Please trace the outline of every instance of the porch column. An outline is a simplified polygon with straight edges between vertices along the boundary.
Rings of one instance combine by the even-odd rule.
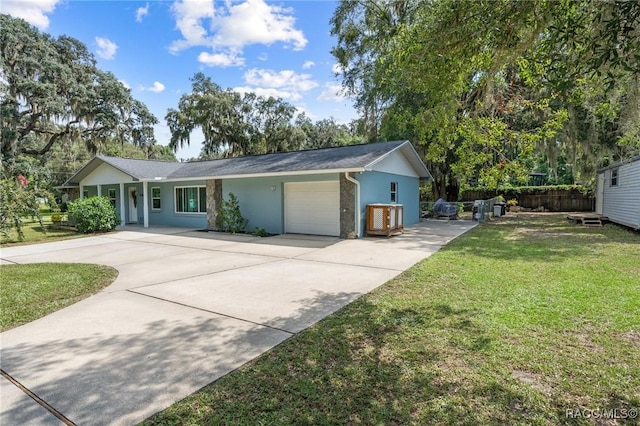
[[[148,195],[148,183],[147,181],[143,181],[143,224],[144,228],[148,228],[149,226],[149,216]]]
[[[120,183],[119,187],[120,191],[120,216],[121,226],[125,226],[125,200],[124,183]]]
[[[101,189],[101,185],[97,185],[97,196],[100,197],[102,196]]]
[[[79,198],[82,199],[84,198],[84,188],[81,184],[79,187]]]

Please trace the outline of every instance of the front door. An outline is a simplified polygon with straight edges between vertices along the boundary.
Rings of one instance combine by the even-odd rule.
[[[137,192],[136,188],[129,188],[129,223],[136,223],[138,222],[137,209]]]

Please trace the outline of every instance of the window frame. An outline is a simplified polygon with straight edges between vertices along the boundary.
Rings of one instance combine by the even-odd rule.
[[[174,187],[174,213],[178,214],[197,215],[206,215],[206,186],[204,185],[195,185],[193,186],[178,186]],[[197,207],[198,211],[193,212],[185,211],[179,211],[178,208],[179,203],[178,190],[180,189],[182,190],[187,189],[197,189]],[[205,190],[203,201],[201,198],[202,189]],[[201,211],[203,204],[200,203],[204,203],[204,211]]]
[[[161,194],[161,188],[159,187],[151,187],[150,191],[151,193],[151,210],[154,211],[160,211],[162,207]],[[158,197],[154,196],[154,190],[158,190]],[[157,199],[158,203],[158,208],[157,206],[156,208],[154,203]]]
[[[394,181],[393,181],[391,182],[390,183],[390,202],[393,203],[398,203],[398,186],[399,188],[398,182]]]
[[[107,196],[111,204],[114,209],[116,208],[117,198],[117,192],[115,188],[110,188],[108,189],[107,190]]]
[[[616,167],[611,169],[610,176],[610,185],[611,187],[615,187],[619,186],[619,167]]]

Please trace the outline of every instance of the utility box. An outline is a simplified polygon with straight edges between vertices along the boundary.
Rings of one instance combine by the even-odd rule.
[[[403,233],[403,205],[399,204],[367,204],[366,227],[366,235],[382,235],[389,236]]]
[[[484,200],[475,200],[474,203],[472,211],[473,216],[473,220],[480,222],[484,222],[486,219],[486,214],[485,210],[486,208],[486,204]]]

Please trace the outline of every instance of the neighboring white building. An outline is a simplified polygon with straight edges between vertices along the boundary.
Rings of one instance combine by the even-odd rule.
[[[640,229],[640,156],[619,162],[598,170],[597,179],[596,206],[596,213],[606,217],[611,221],[617,223],[636,229]]]

